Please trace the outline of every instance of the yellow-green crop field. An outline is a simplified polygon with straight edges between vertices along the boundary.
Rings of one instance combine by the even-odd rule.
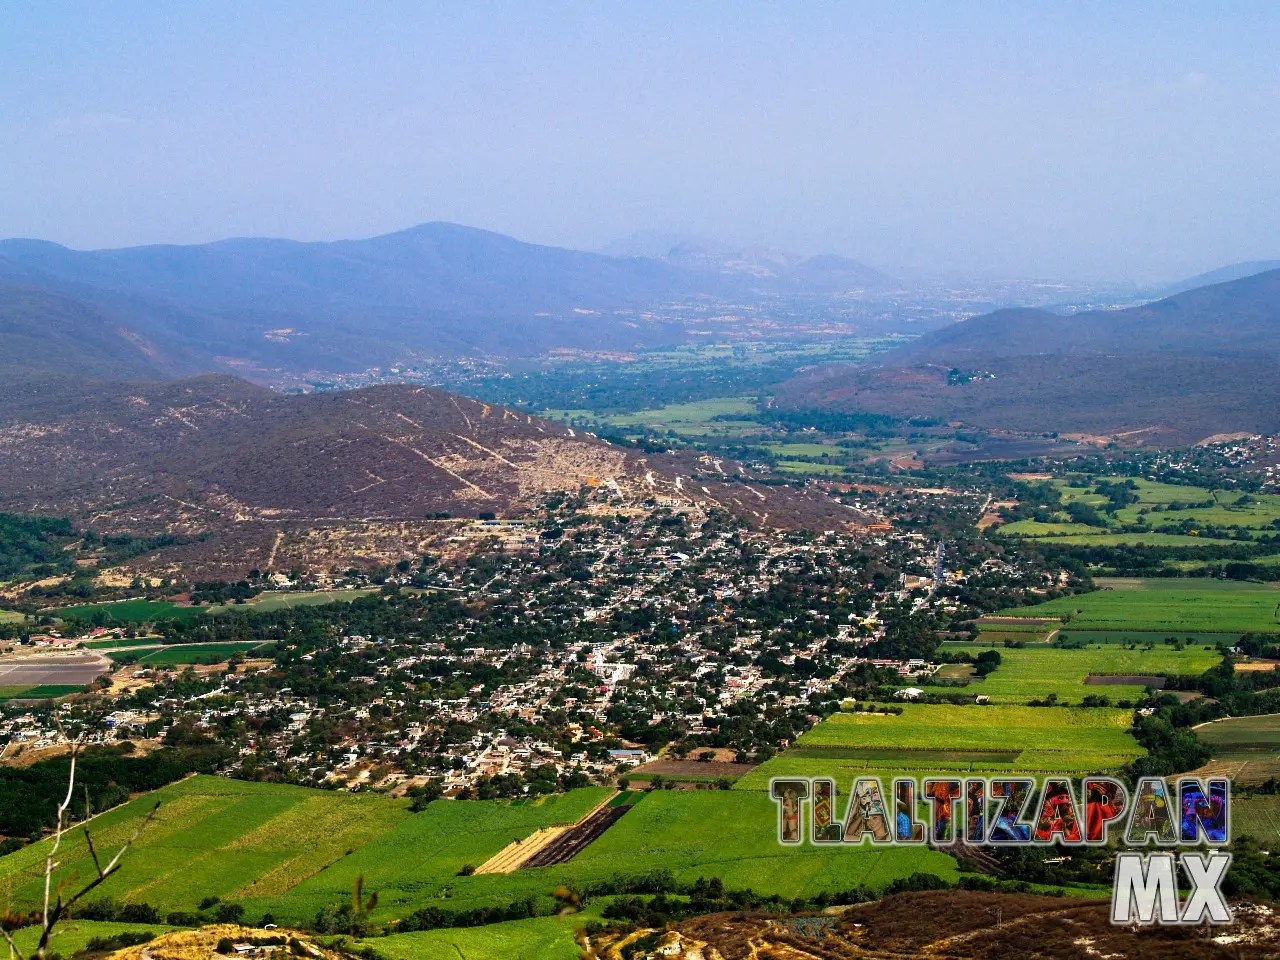
[[[144,924],[79,920],[74,918],[61,924],[55,930],[49,951],[56,956],[69,957],[86,949],[91,939],[115,936],[124,933],[136,934],[149,933],[158,936],[176,929],[162,924]],[[38,943],[40,932],[39,926],[27,926],[14,931],[13,936],[16,945],[28,958],[32,955]]]
[[[1001,662],[995,671],[983,679],[971,681],[964,689],[964,693],[989,695],[995,703],[1024,703],[1031,700],[1042,700],[1054,693],[1061,703],[1078,703],[1087,695],[1104,695],[1112,700],[1141,698],[1146,685],[1086,684],[1087,676],[1123,676],[1200,675],[1222,660],[1216,648],[1207,649],[1202,645],[1187,646],[1181,651],[1172,646],[1158,644],[1152,649],[1127,649],[1123,644],[1102,644],[1081,649],[1060,649],[1049,646],[1007,648],[999,644],[983,643],[983,633],[976,644],[947,644],[945,650],[953,653],[966,652],[976,655],[993,647],[1000,653]]]
[[[1244,632],[1280,633],[1280,590],[1271,584],[1199,579],[1152,578],[1136,579],[1098,580],[1098,585],[1110,588],[1052,600],[1037,605],[1002,611],[1001,616],[1065,618],[1064,629],[1095,630],[1142,630],[1174,635],[1180,632],[1214,632],[1238,636]]]
[[[1251,835],[1266,849],[1274,850],[1280,842],[1280,796],[1261,796],[1233,797],[1231,805],[1232,823],[1232,836]]]
[[[197,775],[108,811],[92,822],[97,849],[114,851],[129,837],[158,800],[162,803],[155,818],[142,834],[119,871],[102,885],[100,894],[129,902],[146,902],[163,912],[194,909],[206,895],[232,900],[260,893],[283,891],[345,856],[346,850],[363,845],[409,816],[407,804],[378,796],[363,796]],[[34,904],[40,892],[39,871],[48,843],[46,839],[0,859],[0,882],[11,894],[15,906]],[[60,875],[90,876],[93,868],[82,833],[72,832],[63,840]]]
[[[597,787],[514,801],[436,801],[415,815],[401,799],[196,776],[134,800],[93,820],[98,849],[113,849],[129,836],[158,799],[163,803],[118,872],[99,888],[102,896],[153,906],[162,913],[193,910],[209,896],[242,905],[251,924],[269,912],[282,925],[309,925],[320,910],[349,902],[356,879],[363,876],[364,890],[380,895],[371,920],[380,925],[432,905],[449,912],[506,905],[530,896],[544,915],[556,911],[551,892],[564,883],[582,889],[616,876],[641,876],[665,869],[682,882],[719,876],[727,888],[790,896],[841,891],[865,884],[877,888],[921,870],[953,881],[959,876],[954,859],[930,849],[880,849],[778,848],[775,805],[765,793],[725,791],[659,791],[644,795],[621,819],[568,863],[505,874],[466,874],[512,843],[548,826],[574,824],[612,793]],[[0,882],[16,909],[35,905],[40,893],[39,873],[48,840],[0,858]],[[74,832],[65,839],[60,876],[87,875],[91,869],[83,836]],[[535,925],[527,933],[548,936],[547,944],[562,944],[571,931]],[[404,950],[430,951],[438,938],[416,938],[403,942]],[[488,931],[501,939],[505,927]]]
[[[833,776],[842,790],[847,788],[856,775],[907,776],[944,771],[968,772],[1077,773],[1114,771],[1144,753],[1129,732],[1132,711],[1106,708],[1042,708],[1006,705],[964,706],[907,703],[900,715],[837,713],[797,739],[793,747],[749,773],[734,786],[737,791],[767,791],[769,779],[778,776]]]

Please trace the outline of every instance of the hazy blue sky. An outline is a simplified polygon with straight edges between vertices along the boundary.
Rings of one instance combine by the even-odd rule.
[[[1112,278],[1164,279],[1245,259],[1280,257],[1280,7],[1273,3],[1098,4],[718,3],[348,3],[62,2],[6,3],[0,17],[0,236],[35,236],[83,248],[267,234],[312,239],[373,235],[428,220],[454,220],[545,243],[591,248],[642,228],[677,230],[810,252],[834,250],[886,268]]]

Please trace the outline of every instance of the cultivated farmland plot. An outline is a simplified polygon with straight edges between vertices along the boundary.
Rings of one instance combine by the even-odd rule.
[[[1113,700],[1142,698],[1146,685],[1098,685],[1086,683],[1087,677],[1128,676],[1199,675],[1222,660],[1216,648],[1207,650],[1200,645],[1181,649],[1158,644],[1154,649],[1128,649],[1116,643],[1083,649],[1061,649],[1050,647],[1007,648],[996,644],[1002,659],[999,667],[985,678],[974,681],[964,688],[964,693],[990,695],[995,703],[1024,703],[1056,694],[1060,702],[1078,704],[1086,695],[1104,695]],[[993,645],[980,643],[974,644],[946,644],[946,651],[979,654]]]
[[[848,790],[855,776],[907,776],[949,772],[970,773],[1015,771],[1031,775],[1053,773],[1073,774],[1114,771],[1144,752],[1128,731],[1132,715],[1127,709],[1001,706],[966,706],[907,704],[899,716],[852,713],[835,714],[798,739],[793,747],[759,767],[735,785],[735,791],[765,791],[774,776],[833,776],[841,790]]]
[[[1090,593],[1060,598],[1036,605],[1000,612],[1003,616],[1064,618],[1063,630],[1121,630],[1156,632],[1162,636],[1190,632],[1233,634],[1237,637],[1243,632],[1280,633],[1280,591],[1275,585],[1205,580],[1156,579],[1098,580],[1099,585],[1112,587]]]
[[[551,825],[574,823],[611,794],[601,787],[521,801],[436,801],[420,814],[410,814],[403,800],[198,776],[137,799],[95,819],[95,842],[103,849],[122,843],[159,798],[164,803],[119,872],[102,885],[102,895],[155,907],[162,913],[193,910],[208,896],[244,905],[249,921],[271,912],[281,925],[310,923],[321,909],[349,902],[356,877],[364,877],[365,890],[380,894],[373,921],[383,923],[430,905],[454,912],[533,897],[547,913],[555,908],[550,893],[565,882],[582,887],[611,878],[671,870],[680,881],[719,876],[727,887],[793,896],[839,891],[866,884],[877,888],[921,870],[955,880],[955,860],[930,849],[878,849],[780,848],[776,841],[776,806],[764,793],[725,791],[661,791],[648,794],[568,863],[501,874],[461,876],[466,865],[477,866],[515,840]],[[10,890],[15,908],[34,906],[40,893],[39,870],[47,840],[0,859],[0,883]],[[90,869],[82,835],[71,833],[64,842],[63,874]]]
[[[390,960],[437,960],[441,958],[464,958],[468,960],[511,960],[522,957],[535,958],[539,960],[579,960],[581,953],[574,936],[576,930],[593,918],[590,911],[561,917],[553,916],[459,929],[442,929],[380,937],[359,942]]]
[[[1264,849],[1276,849],[1276,845],[1280,843],[1280,796],[1254,796],[1232,798],[1232,832],[1234,836],[1250,835],[1258,841]]]
[[[71,956],[86,949],[91,939],[104,938],[126,933],[133,934],[149,933],[157,936],[179,929],[161,924],[145,924],[76,920],[69,923],[63,922],[55,932],[51,945],[53,951],[59,956]],[[40,931],[39,926],[27,926],[13,932],[14,943],[30,957],[38,943]]]
[[[344,856],[346,849],[361,846],[409,816],[405,803],[377,796],[362,796],[196,775],[95,817],[94,840],[100,850],[120,847],[158,800],[163,803],[155,819],[139,838],[120,871],[103,883],[100,894],[124,901],[147,903],[164,912],[194,909],[206,895],[232,900],[252,895],[284,891]],[[0,879],[16,907],[32,907],[41,892],[39,872],[49,841],[42,841],[0,859]],[[59,861],[64,865],[59,875],[91,876],[93,869],[82,832],[73,831],[64,839]]]
[[[1239,783],[1258,784],[1273,778],[1280,778],[1280,716],[1271,715],[1223,719],[1198,726],[1195,733],[1213,749],[1213,758],[1205,769],[1219,775],[1228,775]]]
[[[1269,494],[1245,495],[1237,492],[1215,491],[1202,487],[1166,484],[1145,480],[1135,480],[1137,502],[1117,510],[1104,527],[1071,522],[1065,512],[1059,513],[1055,522],[1023,520],[998,527],[998,535],[1052,538],[1057,542],[1110,546],[1144,544],[1150,546],[1193,546],[1221,544],[1224,540],[1200,536],[1199,527],[1243,528],[1246,539],[1273,532],[1280,517],[1280,496]],[[1110,499],[1091,488],[1072,487],[1065,479],[1050,481],[1060,494],[1063,505],[1082,503],[1100,510],[1107,505]],[[1171,524],[1185,528],[1187,532],[1158,533],[1150,529]],[[1126,482],[1126,478],[1108,477],[1109,482]],[[1148,529],[1133,530],[1137,525]]]
[[[217,663],[225,660],[235,653],[243,653],[249,655],[254,649],[263,644],[228,642],[223,643],[171,645],[149,653],[140,652],[139,662],[149,664],[174,664]]]

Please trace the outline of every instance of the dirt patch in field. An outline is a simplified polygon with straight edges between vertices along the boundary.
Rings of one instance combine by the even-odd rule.
[[[518,869],[568,834],[581,830],[607,809],[609,804],[618,794],[606,798],[575,824],[554,826],[540,829],[528,837],[512,842],[475,870],[476,874],[511,873]],[[594,839],[608,824],[597,832],[591,834],[590,839]],[[564,862],[554,859],[550,862]]]
[[[716,761],[678,760],[654,760],[630,772],[630,776],[646,776],[659,775],[672,778],[689,777],[708,778],[731,777],[740,777],[754,769],[755,765]]]
[[[1061,625],[1061,620],[1057,618],[1031,618],[984,616],[974,621],[978,626],[1021,625],[1036,626]]]
[[[1152,687],[1158,689],[1163,689],[1167,679],[1161,676],[1143,675],[1090,675],[1085,678],[1085,685],[1104,686],[1133,686]]]
[[[42,748],[32,748],[19,746],[15,751],[9,753],[4,756],[4,766],[19,768],[29,767],[41,761],[65,755],[71,750],[68,744],[60,744]]]
[[[514,841],[475,870],[475,874],[511,873],[518,869],[528,860],[572,828],[565,826],[557,826],[540,829],[530,836],[521,840]]]
[[[535,855],[524,860],[522,865],[526,868],[550,866],[566,863],[601,836],[615,822],[626,814],[630,809],[629,805],[610,806],[598,807],[585,819],[565,830],[545,844]]]
[[[1211,760],[1203,766],[1191,772],[1190,776],[1207,777],[1228,777],[1235,783],[1250,785],[1262,784],[1271,779],[1280,779],[1280,759],[1269,758],[1256,760]]]

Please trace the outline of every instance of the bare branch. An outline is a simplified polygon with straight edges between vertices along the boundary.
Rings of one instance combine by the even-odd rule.
[[[14,941],[8,930],[0,925],[0,931],[9,946],[11,958],[16,957],[20,960],[25,960],[24,956]]]
[[[97,873],[96,877],[69,898],[64,899],[62,882],[58,885],[54,900],[53,876],[59,866],[56,857],[69,826],[68,821],[74,790],[77,761],[83,745],[83,732],[74,740],[67,736],[60,717],[54,714],[54,723],[70,745],[70,761],[66,796],[57,808],[57,818],[52,840],[44,862],[44,881],[41,935],[31,960],[44,960],[55,926],[69,915],[72,907],[109,878],[118,868],[121,860],[156,815],[160,807],[158,801],[132,835],[120,848],[104,868],[102,864],[88,825],[90,807],[88,787],[83,788],[85,799],[85,821],[82,826],[87,846]],[[28,960],[18,948],[7,930],[0,929],[10,949],[10,960]]]
[[[89,815],[91,808],[88,788],[86,783],[84,788],[85,808],[85,813],[86,819],[83,825],[83,831],[88,849],[93,861],[96,871],[100,877],[102,874],[102,868],[92,837],[88,824]]]
[[[57,819],[53,841],[45,860],[42,918],[46,934],[37,950],[37,956],[42,958],[48,932],[52,927],[49,905],[53,875],[58,865],[54,858],[59,850],[66,827],[66,818],[74,790],[76,766],[80,745],[80,741],[71,741],[70,763],[68,778],[68,787],[66,796],[57,809]],[[55,714],[54,719],[59,731],[66,736],[61,720]],[[55,914],[60,913],[62,897],[58,896],[58,909]]]

